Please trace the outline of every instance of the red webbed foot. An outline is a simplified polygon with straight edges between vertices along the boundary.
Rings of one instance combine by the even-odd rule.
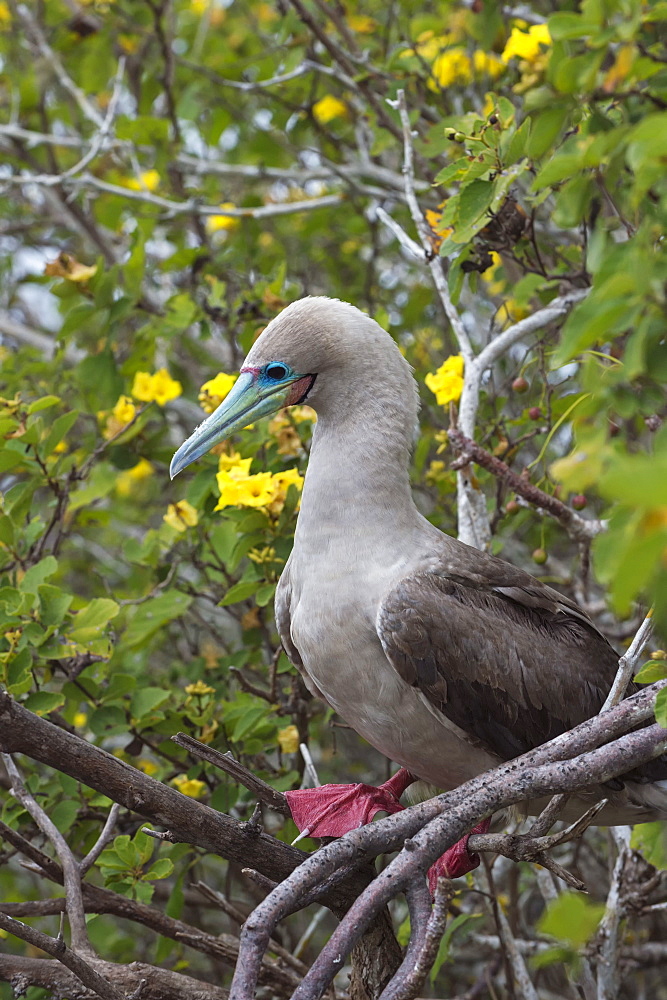
[[[303,837],[339,837],[370,822],[377,812],[397,813],[404,808],[399,801],[401,795],[408,786],[417,780],[406,769],[402,768],[390,779],[378,787],[362,783],[325,785],[314,788],[289,791],[285,793],[295,823]]]
[[[479,866],[480,860],[479,855],[468,853],[468,838],[473,834],[482,834],[487,833],[492,819],[488,818],[474,827],[472,831],[451,847],[439,858],[429,870],[428,879],[431,895],[434,896],[439,876],[451,879],[459,877],[473,870]]]

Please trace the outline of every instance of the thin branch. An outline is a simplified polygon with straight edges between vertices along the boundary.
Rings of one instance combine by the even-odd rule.
[[[64,838],[53,822],[39,805],[24,785],[22,778],[11,755],[2,753],[2,757],[12,782],[12,793],[31,816],[41,831],[52,843],[62,866],[67,904],[67,914],[69,919],[73,949],[89,956],[95,953],[89,941],[86,925],[81,884],[81,874],[78,863]]]
[[[54,939],[36,929],[0,912],[0,929],[13,935],[57,959],[60,963],[73,972],[77,979],[104,1000],[124,1000],[123,996],[103,977],[75,951],[70,949],[62,938]]]
[[[619,827],[614,830],[616,842],[618,846],[618,853],[612,876],[610,889],[607,898],[605,911],[598,929],[599,954],[597,966],[598,992],[598,1000],[614,1000],[618,997],[621,981],[619,973],[620,951],[621,947],[620,924],[625,913],[622,895],[622,885],[625,868],[630,854],[630,827]]]
[[[182,747],[193,755],[205,760],[223,771],[252,792],[259,801],[263,802],[286,817],[291,817],[291,812],[284,795],[253,774],[239,762],[228,752],[224,754],[200,742],[184,733],[178,733],[170,738],[172,742]]]
[[[62,87],[71,95],[87,119],[99,129],[103,128],[104,122],[102,117],[97,110],[90,102],[85,94],[75,83],[66,71],[59,58],[49,45],[38,24],[25,4],[18,4],[17,12],[24,25],[31,40],[44,60],[51,68]]]
[[[80,172],[95,159],[105,145],[111,131],[120,97],[122,81],[125,69],[125,59],[122,55],[119,60],[111,96],[103,122],[98,132],[95,136],[87,153],[71,167],[60,174],[61,179],[69,178]]]
[[[340,204],[346,197],[343,191],[299,201],[266,204],[255,208],[227,208],[221,209],[220,205],[203,205],[194,197],[179,202],[145,190],[138,190],[107,182],[88,172],[75,177],[66,177],[62,174],[24,174],[0,178],[0,186],[13,186],[31,184],[46,187],[60,186],[73,192],[93,190],[119,196],[126,200],[136,201],[163,209],[168,219],[183,215],[193,215],[205,217],[223,214],[235,218],[262,219],[277,216],[295,214],[302,211],[310,211]]]
[[[461,456],[452,463],[452,468],[459,469],[473,461],[504,482],[510,489],[533,505],[549,513],[560,521],[574,540],[588,542],[606,529],[606,522],[595,519],[586,519],[555,497],[545,492],[515,472],[503,461],[490,453],[464,434],[458,427],[452,425],[448,431],[448,439]]]
[[[415,194],[415,184],[412,133],[404,90],[397,90],[397,105],[402,127],[404,161],[403,170],[405,181],[405,194],[410,212],[418,232],[429,268],[440,299],[466,363],[473,358],[473,351],[467,331],[457,310],[452,302],[441,258],[434,252],[431,230],[421,210]]]
[[[113,803],[106,821],[102,830],[98,838],[93,846],[79,864],[79,870],[82,877],[90,869],[105,848],[114,838],[114,830],[120,813],[121,807],[118,803]]]
[[[487,864],[484,871],[480,875],[481,884],[489,893],[492,899],[492,907],[503,951],[512,973],[517,1000],[539,1000],[537,992],[530,978],[524,958],[516,945],[514,936],[502,906],[499,903],[490,866]]]
[[[650,640],[653,629],[653,611],[650,610],[641,624],[625,654],[620,657],[618,670],[611,688],[601,710],[603,712],[617,705],[622,699],[629,683],[635,671],[638,662],[646,645]]]

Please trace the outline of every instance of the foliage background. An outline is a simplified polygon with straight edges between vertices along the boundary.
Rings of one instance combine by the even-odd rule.
[[[0,2],[1,391],[0,426],[0,681],[24,705],[215,808],[247,820],[255,804],[249,792],[194,761],[168,740],[179,729],[232,754],[281,791],[300,784],[304,767],[297,743],[309,742],[322,780],[382,780],[388,765],[309,696],[277,645],[271,610],[274,586],[290,549],[300,486],[274,477],[305,469],[312,418],[306,410],[258,423],[224,452],[232,469],[248,457],[265,490],[219,509],[218,454],[170,483],[170,455],[200,419],[199,389],[218,373],[234,373],[258,332],[285,304],[304,294],[325,294],[349,300],[376,317],[396,338],[421,383],[460,349],[425,264],[398,243],[382,212],[416,238],[404,192],[403,141],[395,97],[403,88],[414,132],[415,190],[430,227],[430,251],[449,260],[447,286],[475,351],[564,293],[587,291],[565,320],[516,340],[484,377],[475,438],[488,451],[587,519],[610,519],[591,547],[481,468],[473,484],[486,497],[491,549],[581,599],[620,647],[633,635],[650,599],[659,621],[667,603],[667,433],[664,428],[665,345],[667,93],[666,4],[613,0],[568,4],[530,3],[516,12],[488,3],[364,3],[357,5],[173,0],[15,3]],[[219,930],[228,917],[207,913],[189,886],[203,876],[249,909],[253,895],[234,867],[180,845],[160,846],[158,859],[130,813],[119,819],[120,840],[101,857],[91,878]],[[414,490],[419,507],[445,531],[456,533],[456,478],[446,434],[450,414],[424,386],[421,434],[414,456]],[[103,795],[24,760],[28,786],[78,853],[90,849],[111,803]],[[229,973],[180,944],[99,915],[88,924],[94,944],[115,962],[152,961],[222,981]],[[502,872],[516,933],[533,938],[541,897],[529,867]],[[488,951],[471,963],[460,950],[440,966],[434,995],[461,992],[496,961]],[[6,849],[0,869],[0,899],[36,899],[46,888]],[[609,845],[598,832],[584,842],[577,863],[604,899]],[[488,934],[492,918],[465,889],[460,904],[468,930]],[[33,837],[30,816],[3,790],[3,822]],[[534,973],[547,992],[560,989],[564,966]],[[291,842],[295,826],[268,813],[267,830]],[[285,946],[293,948],[311,918],[300,916],[285,929]],[[568,949],[584,944],[598,923],[587,912]],[[329,923],[310,927],[304,958],[312,959]],[[574,909],[545,929],[564,940]],[[647,919],[637,930],[642,941],[658,931]],[[496,962],[497,990],[512,991]],[[630,966],[627,996],[638,995]],[[665,995],[649,973],[651,996]],[[56,933],[55,917],[38,924]]]

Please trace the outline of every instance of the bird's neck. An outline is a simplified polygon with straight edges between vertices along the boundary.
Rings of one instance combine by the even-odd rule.
[[[295,546],[309,549],[354,546],[360,544],[376,549],[391,543],[393,535],[413,529],[420,518],[412,498],[409,476],[411,442],[416,424],[416,413],[403,413],[404,408],[386,407],[381,399],[374,399],[347,411],[345,418],[320,412],[315,429],[296,531]]]

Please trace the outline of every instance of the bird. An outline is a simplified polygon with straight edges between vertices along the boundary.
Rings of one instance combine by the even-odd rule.
[[[420,513],[412,496],[409,468],[419,405],[413,372],[390,335],[373,319],[349,303],[322,296],[309,296],[293,302],[268,324],[253,345],[228,396],[176,451],[170,467],[172,478],[222,440],[264,415],[306,401],[317,413],[293,545],[275,594],[275,619],[283,647],[309,689],[382,754],[401,767],[385,785],[332,785],[288,794],[297,827],[312,836],[337,836],[370,820],[376,811],[398,812],[400,794],[415,779],[446,791],[565,732],[600,711],[618,668],[618,655],[582,608],[566,596],[504,560],[470,546],[441,531]],[[601,787],[590,789],[567,803],[573,818],[602,797],[609,800],[595,822],[606,826],[667,819],[667,754]],[[474,868],[480,859],[467,853],[467,837],[446,854],[439,873],[455,877]],[[475,830],[488,830],[488,819]]]

